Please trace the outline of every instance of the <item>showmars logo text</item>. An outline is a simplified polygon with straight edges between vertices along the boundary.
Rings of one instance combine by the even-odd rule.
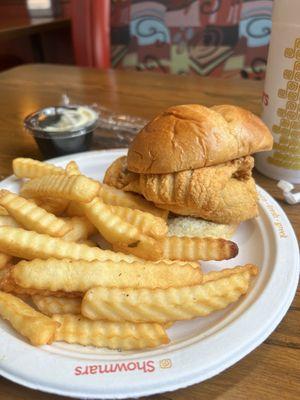
[[[81,375],[109,374],[114,373],[119,373],[137,371],[141,371],[144,373],[150,373],[155,371],[155,366],[154,361],[142,361],[144,362],[136,361],[131,361],[129,362],[123,362],[104,364],[100,364],[81,366],[76,366],[74,369],[74,375],[78,376]]]

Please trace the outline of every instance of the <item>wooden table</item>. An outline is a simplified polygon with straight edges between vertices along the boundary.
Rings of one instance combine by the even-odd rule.
[[[200,103],[209,106],[215,104],[230,103],[246,107],[256,113],[260,113],[260,98],[263,84],[259,82],[236,81],[193,77],[184,77],[142,72],[131,72],[115,71],[103,72],[93,69],[46,65],[30,65],[16,68],[0,74],[0,174],[2,178],[12,173],[11,160],[18,156],[42,158],[34,141],[23,129],[22,121],[27,114],[41,107],[59,103],[62,93],[67,93],[73,102],[89,104],[96,102],[117,111],[149,118],[170,105],[189,103]],[[231,400],[272,400],[276,399],[289,400],[300,398],[300,364],[299,360],[300,338],[299,320],[300,316],[300,296],[298,291],[290,310],[272,335],[258,348],[242,360],[218,376],[200,384],[170,393],[152,396],[153,399],[170,399],[174,400],[197,399],[210,400],[214,399]],[[34,400],[59,399],[59,396],[41,393],[21,387],[4,379],[0,379],[0,400]],[[282,197],[274,182],[256,173],[256,181],[280,202],[292,223],[299,240],[300,232],[300,205],[290,206],[282,202]]]
[[[9,40],[17,38],[21,36],[29,36],[33,52],[35,62],[43,62],[45,58],[41,38],[41,34],[48,31],[68,27],[70,27],[70,18],[61,17],[41,18],[32,18],[34,19],[17,17],[15,18],[10,18],[0,19],[0,43],[4,40]]]

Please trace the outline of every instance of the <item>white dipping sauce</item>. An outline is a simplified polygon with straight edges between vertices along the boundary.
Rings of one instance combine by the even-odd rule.
[[[44,131],[49,132],[71,131],[78,130],[94,122],[98,117],[96,112],[90,108],[82,106],[78,106],[75,108],[57,107],[56,111],[60,116],[58,121],[50,125],[45,126],[43,129]]]

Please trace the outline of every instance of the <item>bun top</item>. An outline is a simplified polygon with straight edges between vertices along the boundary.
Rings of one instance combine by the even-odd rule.
[[[138,173],[149,173],[158,174],[169,173],[219,164],[260,151],[271,150],[273,143],[273,138],[268,128],[259,118],[249,111],[233,105],[220,105],[209,108],[200,105],[193,104],[170,107],[147,124],[138,134],[133,141],[128,151],[127,161],[129,170]]]

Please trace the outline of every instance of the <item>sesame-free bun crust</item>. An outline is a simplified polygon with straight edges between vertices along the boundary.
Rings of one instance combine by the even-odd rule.
[[[131,172],[160,174],[169,173],[219,164],[257,152],[271,150],[273,143],[273,139],[269,130],[261,120],[251,112],[239,107],[231,105],[220,105],[209,108],[195,104],[170,107],[147,124],[134,139],[129,149],[127,158],[128,168]]]

